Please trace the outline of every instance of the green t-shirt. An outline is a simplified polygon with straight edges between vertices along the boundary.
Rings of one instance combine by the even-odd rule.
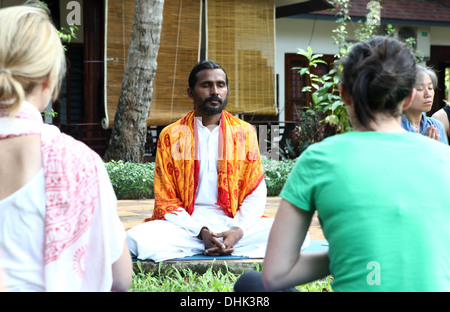
[[[450,291],[450,173],[450,146],[418,134],[412,133],[352,132],[328,138],[309,147],[299,158],[280,196],[300,208],[309,211],[317,210],[324,234],[329,243],[330,271],[334,278],[333,287],[334,291]]]

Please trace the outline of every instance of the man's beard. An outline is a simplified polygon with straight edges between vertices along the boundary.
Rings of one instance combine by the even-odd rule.
[[[217,96],[213,96],[204,100],[198,107],[205,115],[210,116],[216,115],[221,113],[225,108],[227,104],[227,100],[228,96],[223,100]],[[220,103],[221,104],[217,107],[209,107],[205,104],[212,101],[216,101]]]

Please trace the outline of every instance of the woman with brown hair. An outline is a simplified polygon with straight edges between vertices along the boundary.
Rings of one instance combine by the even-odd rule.
[[[312,145],[300,156],[280,195],[283,199],[278,210],[270,235],[262,273],[262,281],[265,290],[276,291],[313,281],[331,274],[334,280],[332,286],[335,291],[450,291],[450,252],[447,247],[450,240],[448,189],[450,182],[450,147],[418,134],[409,133],[401,127],[402,112],[409,106],[416,91],[413,87],[416,81],[416,64],[414,55],[404,43],[389,37],[374,37],[365,41],[355,44],[349,54],[343,58],[340,91],[355,131],[334,136]],[[329,246],[329,251],[314,253],[298,252],[316,210]]]

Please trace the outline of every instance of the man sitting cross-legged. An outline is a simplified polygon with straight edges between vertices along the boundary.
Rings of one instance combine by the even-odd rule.
[[[211,61],[203,61],[196,65],[190,74],[188,94],[194,103],[194,110],[178,121],[168,126],[161,132],[158,142],[155,169],[155,205],[152,217],[127,231],[127,240],[131,253],[140,260],[150,259],[157,262],[173,258],[185,257],[203,253],[212,256],[230,255],[260,258],[264,256],[269,233],[273,219],[263,217],[267,193],[255,130],[251,125],[225,111],[229,91],[227,75],[222,67]]]

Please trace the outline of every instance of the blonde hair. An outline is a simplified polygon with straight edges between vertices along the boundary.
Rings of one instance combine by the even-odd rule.
[[[0,9],[0,103],[1,107],[9,109],[9,115],[14,116],[20,108],[21,104],[29,94],[31,94],[36,86],[48,79],[50,86],[55,85],[52,96],[53,102],[57,99],[66,68],[65,53],[59,35],[50,18],[49,14],[39,1],[28,1],[27,4]]]

